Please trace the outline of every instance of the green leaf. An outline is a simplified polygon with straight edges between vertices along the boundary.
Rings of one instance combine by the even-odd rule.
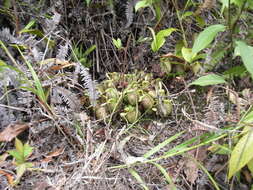
[[[183,58],[188,62],[191,63],[196,55],[197,54],[192,54],[192,49],[183,47],[181,51],[182,53]]]
[[[91,1],[92,0],[85,0],[87,5],[88,7],[89,5]]]
[[[151,4],[146,0],[141,0],[143,1],[138,1],[135,6],[135,12],[137,12],[140,8],[144,8],[150,6]]]
[[[87,49],[84,53],[83,55],[86,57],[92,52],[96,49],[96,45],[93,45]]]
[[[241,7],[245,0],[231,0],[231,3],[233,3],[239,7]]]
[[[229,170],[228,177],[229,179],[237,172],[243,167],[250,162],[251,159],[253,159],[253,154],[252,150],[253,144],[253,130],[251,130],[241,138],[236,145],[233,150],[231,154],[231,157],[229,161]]]
[[[195,41],[193,46],[192,51],[193,54],[197,54],[200,51],[207,47],[213,40],[219,31],[220,32],[225,31],[225,28],[227,28],[223,25],[217,24],[219,25],[212,25],[206,28],[200,33]]]
[[[24,146],[24,150],[23,153],[25,161],[30,155],[31,155],[33,151],[33,147],[31,147],[27,142]]]
[[[11,150],[7,151],[9,154],[15,158],[17,163],[23,163],[24,161],[23,154],[21,154],[16,150]]]
[[[244,42],[240,41],[237,41],[236,44],[236,49],[241,57],[244,64],[247,70],[251,75],[252,79],[253,77],[253,47],[249,46]]]
[[[194,13],[191,11],[186,11],[182,16],[181,18],[182,20],[186,18],[187,17],[192,16]]]
[[[19,31],[19,35],[20,34],[24,32],[26,32],[35,24],[35,20],[31,20],[23,29]]]
[[[226,83],[226,82],[223,77],[215,74],[208,74],[210,75],[203,76],[199,78],[191,83],[189,84],[192,85],[205,86],[212,85],[221,84]]]
[[[133,177],[139,182],[137,183],[141,183],[140,184],[143,188],[145,190],[149,190],[149,189],[146,185],[144,181],[143,181],[141,177],[134,169],[130,168],[128,170]]]
[[[113,38],[112,38],[114,46],[118,49],[121,49],[122,48],[122,44],[121,39],[118,38],[117,40]]]
[[[183,131],[179,133],[178,133],[171,137],[167,139],[150,150],[143,155],[144,158],[149,158],[149,157],[157,152],[162,148],[171,142],[176,139],[185,132]]]
[[[16,169],[17,176],[14,183],[16,184],[19,183],[20,180],[27,168],[26,165],[26,163],[24,163],[19,165],[18,165]]]
[[[253,178],[253,159],[251,159],[248,163],[247,165],[249,170],[250,170],[252,176]]]
[[[150,162],[157,167],[164,176],[166,180],[170,185],[171,186],[170,189],[173,190],[177,190],[177,189],[174,183],[173,182],[172,178],[170,176],[164,167],[161,167],[163,166],[159,164],[154,162]]]
[[[160,31],[155,35],[155,33],[153,29],[149,27],[150,30],[152,34],[153,38],[153,40],[151,44],[151,48],[153,52],[157,52],[163,45],[165,42],[165,37],[168,37],[173,32],[177,30],[178,29],[172,28],[165,29]]]
[[[17,47],[19,52],[24,59],[24,60],[30,71],[32,75],[36,89],[36,95],[41,99],[39,100],[43,101],[43,103],[47,105],[47,99],[43,88],[39,78],[37,74],[33,68],[30,62],[25,59],[24,56],[19,47]]]
[[[19,152],[23,157],[23,152],[24,148],[23,143],[17,138],[15,138],[15,147],[18,153]]]
[[[253,110],[251,111],[243,118],[242,122],[247,123],[252,123],[253,121]]]

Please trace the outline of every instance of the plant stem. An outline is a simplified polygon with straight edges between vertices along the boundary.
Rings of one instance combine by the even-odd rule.
[[[188,43],[187,42],[184,28],[182,23],[182,19],[179,12],[178,7],[175,1],[176,0],[172,0],[173,5],[175,8],[178,20],[179,20],[179,24],[182,32],[183,38],[183,42],[185,47],[188,47]]]

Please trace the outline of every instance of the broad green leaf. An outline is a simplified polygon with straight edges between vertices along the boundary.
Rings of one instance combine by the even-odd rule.
[[[157,152],[162,148],[167,145],[171,142],[176,139],[185,132],[183,131],[179,133],[178,133],[171,137],[167,139],[150,150],[143,155],[144,158],[149,158],[149,157]]]
[[[246,0],[231,0],[231,3],[233,3],[239,7],[241,7],[241,6],[244,2]]]
[[[200,51],[207,47],[213,40],[219,31],[220,32],[225,31],[225,28],[227,28],[223,25],[217,24],[219,25],[212,25],[206,28],[199,34],[197,38],[194,42],[193,49],[192,47],[192,52],[193,54],[197,54]]]
[[[192,54],[192,49],[183,47],[181,51],[182,53],[183,58],[188,62],[190,63],[194,60],[193,59],[196,55],[197,54]]]
[[[19,183],[20,180],[27,168],[26,165],[26,163],[24,163],[19,165],[18,165],[16,169],[17,176],[15,182],[16,184]]]
[[[191,83],[189,84],[192,85],[205,86],[212,85],[221,84],[226,83],[226,82],[223,77],[220,76],[215,74],[208,74],[210,75],[203,76],[197,79]]]
[[[135,6],[135,12],[137,12],[140,8],[144,8],[150,6],[150,3],[146,0],[141,0],[143,1],[138,1]]]
[[[251,159],[248,163],[247,165],[249,170],[250,170],[252,176],[253,178],[253,159]]]
[[[31,155],[33,151],[33,147],[31,147],[27,142],[24,146],[24,152],[23,153],[25,161],[30,155]]]
[[[243,167],[250,162],[251,159],[253,159],[253,154],[252,150],[253,144],[253,130],[251,130],[241,138],[236,145],[233,150],[231,154],[231,157],[229,161],[229,170],[228,177],[229,179],[237,172]]]
[[[21,154],[16,150],[11,150],[7,151],[9,154],[15,158],[17,163],[23,163],[24,161],[23,155]]]
[[[242,120],[243,123],[249,123],[249,124],[253,122],[253,110],[251,110]]]
[[[236,44],[237,45],[236,48],[239,48],[237,50],[242,59],[243,62],[247,70],[251,75],[252,79],[253,77],[253,47],[249,46],[244,42],[240,41],[237,41]]]
[[[117,38],[117,40],[113,38],[113,40],[112,38],[114,46],[118,49],[121,49],[122,48],[122,44],[121,39]]]
[[[17,138],[15,138],[15,147],[18,153],[19,151],[20,155],[24,156],[23,155],[24,147],[22,142]]]
[[[165,42],[165,37],[168,37],[173,32],[177,30],[178,29],[172,28],[170,28],[159,31],[156,35],[153,34],[155,34],[153,29],[151,28],[149,28],[151,31],[153,38],[153,40],[151,44],[151,48],[153,52],[157,52],[163,45]]]

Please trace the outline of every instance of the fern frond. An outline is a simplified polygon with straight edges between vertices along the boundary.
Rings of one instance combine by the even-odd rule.
[[[84,86],[87,90],[87,91],[89,98],[90,102],[93,107],[96,106],[96,101],[98,98],[98,93],[96,89],[96,82],[92,80],[92,79],[87,68],[86,68],[79,63],[80,65],[80,74],[82,78],[83,83],[84,81]]]
[[[46,19],[45,21],[45,25],[43,29],[44,29],[46,33],[48,33],[55,30],[59,23],[61,18],[61,14],[60,14],[56,12],[54,12],[54,14],[52,18],[53,19]]]
[[[60,45],[59,50],[58,48],[57,56],[56,57],[61,60],[65,60],[68,56],[69,44],[68,40],[65,44],[66,45]]]
[[[19,84],[18,79],[18,73],[15,71],[11,69],[7,68],[5,68],[3,67],[0,71],[0,89],[4,89],[7,86],[11,86],[18,87]]]
[[[4,41],[4,42],[8,42],[13,43],[18,40],[17,39],[17,38],[12,35],[9,28],[3,28],[0,32],[0,39]]]
[[[80,101],[76,95],[77,94],[75,94],[69,90],[68,90],[65,88],[57,86],[56,88],[55,86],[54,92],[59,95],[55,96],[56,97],[61,97],[63,101],[64,102],[69,106],[72,111],[75,111],[80,109],[81,102]],[[55,101],[60,101],[58,100],[52,100]]]
[[[127,21],[126,26],[125,24],[125,28],[127,28],[132,24],[134,15],[133,10],[134,6],[134,2],[130,1],[126,3],[126,8],[125,13]]]

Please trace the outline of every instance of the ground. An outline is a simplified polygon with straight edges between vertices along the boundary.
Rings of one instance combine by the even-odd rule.
[[[198,0],[193,4],[187,1],[158,1],[158,8],[154,5],[134,11],[134,7],[137,1],[107,1],[103,0],[85,1],[65,0],[53,1],[45,0],[39,1],[5,1],[4,5],[0,5],[0,18],[1,30],[0,39],[3,43],[0,53],[0,88],[0,189],[137,189],[176,189],[249,189],[253,181],[249,170],[243,170],[240,180],[234,177],[230,182],[227,178],[229,154],[219,154],[212,149],[212,144],[225,144],[230,133],[226,133],[227,128],[236,126],[242,112],[248,109],[252,103],[252,81],[249,76],[234,77],[231,83],[201,87],[189,84],[198,77],[210,73],[222,73],[228,68],[237,64],[237,58],[231,66],[229,55],[219,57],[220,64],[208,61],[208,57],[216,49],[214,45],[203,50],[208,56],[199,60],[201,64],[208,62],[211,68],[207,69],[203,66],[197,72],[175,53],[183,40],[181,28],[189,46],[193,43],[196,34],[203,30],[199,23],[216,24],[218,4],[202,4]],[[144,106],[139,103],[142,115],[130,122],[120,115],[127,103],[126,96],[128,87],[136,90],[142,90],[143,94],[156,89],[165,91],[164,97],[168,99],[172,105],[172,112],[164,118],[159,110],[160,96],[157,92],[154,100],[158,110],[147,114],[143,111]],[[23,174],[16,185],[12,186],[18,176],[16,172],[17,161],[6,152],[15,149],[15,137],[34,148],[25,161],[33,163]],[[149,27],[157,32],[163,29],[172,28],[179,29],[168,36],[160,51],[154,52],[150,47],[152,36]],[[107,89],[115,88],[120,95],[116,97],[116,102],[120,102],[119,109],[111,111],[109,115],[99,117],[96,111],[107,103]],[[177,12],[185,9],[199,14],[199,22],[190,17],[182,23],[178,22]],[[170,72],[160,63],[164,60],[170,59]],[[223,40],[226,34],[218,34],[215,44]],[[143,81],[151,82],[146,89],[141,85]],[[246,103],[238,104],[238,95]],[[102,92],[96,87],[104,83]],[[121,40],[119,47],[112,40]],[[245,90],[245,95],[236,93]],[[163,16],[159,17],[159,8]],[[115,82],[110,87],[110,81]]]

